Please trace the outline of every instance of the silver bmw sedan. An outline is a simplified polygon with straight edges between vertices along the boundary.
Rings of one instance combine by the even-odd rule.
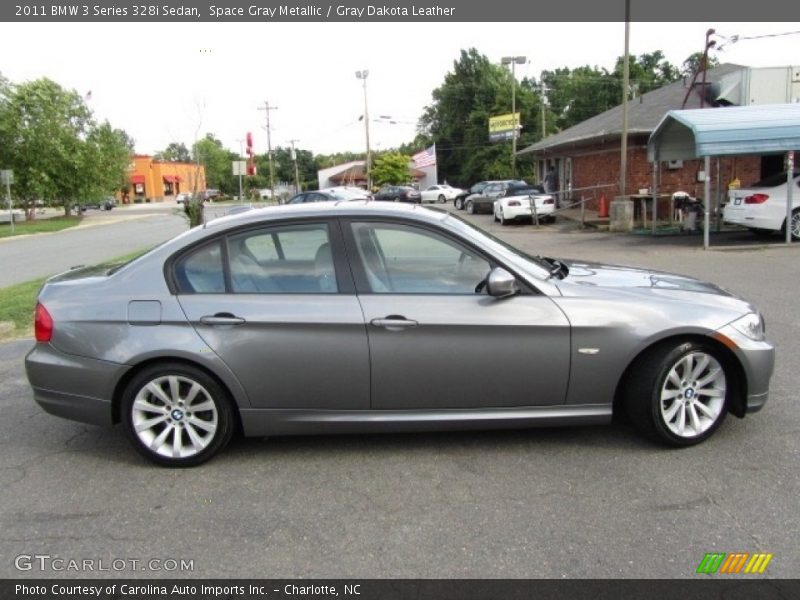
[[[49,279],[39,294],[35,323],[36,344],[25,359],[36,402],[53,415],[100,425],[122,424],[135,449],[157,464],[180,467],[201,464],[223,448],[236,430],[248,436],[527,427],[609,422],[614,411],[625,411],[641,433],[670,446],[690,446],[710,437],[729,412],[740,418],[765,406],[775,350],[765,338],[763,318],[754,306],[712,284],[669,273],[527,255],[447,212],[422,207],[369,202],[344,202],[262,208],[224,217],[190,230],[123,266],[76,269]]]

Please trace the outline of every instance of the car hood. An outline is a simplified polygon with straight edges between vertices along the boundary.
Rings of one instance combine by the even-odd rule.
[[[563,284],[579,286],[586,286],[606,288],[628,288],[673,290],[705,293],[733,297],[729,292],[714,284],[690,277],[662,271],[617,265],[610,265],[592,262],[568,260],[561,260],[569,269],[568,275],[559,283],[559,287]]]

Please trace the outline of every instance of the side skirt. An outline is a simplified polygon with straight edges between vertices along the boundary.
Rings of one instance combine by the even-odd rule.
[[[357,433],[440,431],[519,428],[603,424],[611,422],[612,408],[610,404],[478,409],[398,410],[354,410],[342,411],[279,409],[239,409],[245,436]]]

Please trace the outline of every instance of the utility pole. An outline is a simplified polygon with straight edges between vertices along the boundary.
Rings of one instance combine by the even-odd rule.
[[[296,194],[301,192],[300,185],[299,173],[298,169],[297,156],[295,146],[295,142],[300,142],[296,138],[288,141],[291,145],[291,155],[293,162],[294,160],[295,180]]]
[[[269,101],[264,101],[264,106],[257,108],[266,112],[266,128],[268,144],[268,155],[269,173],[270,181],[271,199],[275,199],[274,173],[271,143],[270,114],[270,111],[279,109],[275,106],[270,106]]]
[[[369,74],[369,70],[361,70],[355,72],[357,79],[361,80],[363,85],[364,105],[364,117],[366,140],[366,152],[365,173],[367,189],[368,193],[372,191],[371,169],[371,152],[369,136],[369,120],[367,96],[367,78]]]
[[[620,171],[619,190],[620,196],[625,196],[626,190],[627,168],[628,114],[628,93],[630,74],[629,37],[630,31],[630,0],[625,0],[625,25],[624,48],[623,79],[623,117],[621,141]]]
[[[501,58],[501,64],[505,65],[510,64],[512,75],[512,118],[514,125],[512,133],[512,144],[511,165],[512,179],[516,179],[516,145],[519,128],[519,122],[516,116],[515,91],[517,83],[515,73],[515,64],[524,64],[527,59],[525,56],[510,56]]]

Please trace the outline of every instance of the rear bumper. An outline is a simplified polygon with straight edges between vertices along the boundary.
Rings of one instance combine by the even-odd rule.
[[[112,421],[112,400],[115,387],[129,367],[124,365],[62,353],[49,344],[39,343],[26,355],[25,364],[26,372],[34,394],[34,400],[48,413],[68,419],[99,425],[110,425]]]
[[[523,219],[532,220],[533,216],[530,208],[525,206],[513,207],[501,207],[504,219]],[[538,218],[548,217],[554,213],[554,205],[546,205],[543,207],[537,207],[536,213]]]

